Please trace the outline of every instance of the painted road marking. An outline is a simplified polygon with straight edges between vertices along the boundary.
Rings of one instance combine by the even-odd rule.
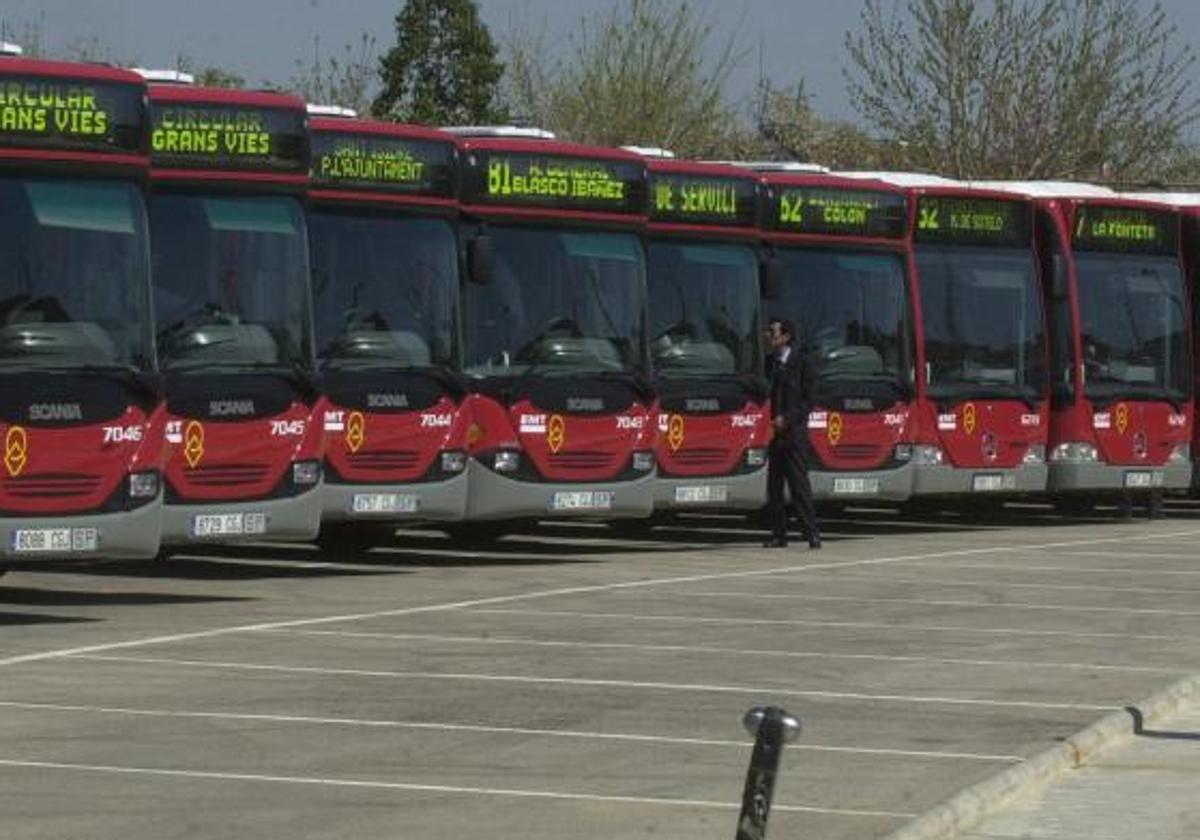
[[[1200,589],[1129,587],[1113,587],[1083,584],[1062,584],[1039,582],[1022,582],[956,579],[878,575],[868,572],[861,573],[845,572],[817,581],[823,583],[838,583],[848,579],[858,581],[874,581],[892,583],[908,583],[925,587],[934,586],[986,588],[1025,588],[1041,590],[1054,590],[1088,592],[1107,594],[1156,594],[1177,595],[1200,594]]]

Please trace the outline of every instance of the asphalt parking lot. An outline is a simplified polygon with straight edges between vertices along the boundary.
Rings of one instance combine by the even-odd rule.
[[[785,754],[769,836],[810,840],[883,837],[956,791],[1019,762],[1109,713],[1200,669],[1200,508],[1182,504],[1164,521],[1061,520],[1030,508],[979,521],[943,513],[918,520],[885,511],[863,513],[828,523],[825,550],[763,551],[760,534],[731,519],[696,519],[646,534],[590,525],[556,525],[506,539],[490,551],[462,551],[438,534],[402,533],[395,543],[358,554],[270,544],[192,552],[158,563],[55,563],[18,566],[0,581],[0,835],[9,840],[224,838],[673,838],[732,837],[750,745],[739,718],[750,705],[774,702],[803,719],[804,733]]]

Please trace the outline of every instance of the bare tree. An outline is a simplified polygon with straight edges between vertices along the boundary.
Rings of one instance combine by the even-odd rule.
[[[376,94],[379,81],[376,66],[377,59],[375,37],[363,32],[356,45],[344,44],[341,56],[323,56],[319,36],[314,37],[311,61],[296,60],[297,71],[284,87],[313,103],[340,106],[353,109],[362,115],[368,114]]]
[[[959,177],[1146,178],[1176,156],[1184,130],[1200,116],[1190,79],[1196,61],[1190,46],[1177,44],[1177,32],[1157,3],[1149,7],[1136,0],[891,0],[865,0],[861,33],[845,36],[851,65],[847,77],[853,104],[876,132],[903,145],[906,164]]]
[[[790,90],[777,88],[764,79],[760,84],[756,100],[755,127],[766,156],[815,163],[838,169],[888,169],[900,165],[904,152],[895,142],[878,140],[859,127],[849,122],[824,118],[816,112],[802,82]]]

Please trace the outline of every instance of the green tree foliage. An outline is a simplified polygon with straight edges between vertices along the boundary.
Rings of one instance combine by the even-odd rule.
[[[894,139],[907,165],[958,177],[1138,179],[1153,175],[1176,155],[1183,132],[1199,115],[1191,89],[1194,56],[1189,46],[1177,44],[1177,34],[1159,5],[1125,0],[865,0],[861,33],[846,35],[851,70],[847,74],[853,105],[877,134]]]
[[[364,116],[370,110],[378,80],[375,70],[376,46],[375,38],[364,32],[356,45],[345,44],[341,56],[322,56],[319,36],[314,38],[312,61],[297,60],[297,72],[284,87],[309,102],[326,105],[336,105],[353,109]]]
[[[561,50],[548,49],[545,36],[524,34],[513,37],[508,46],[508,95],[515,113],[570,140],[608,145],[638,144],[666,147],[682,155],[711,156],[745,139],[744,128],[726,100],[726,84],[738,58],[733,38],[714,46],[711,24],[686,3],[673,0],[628,0],[582,20],[578,34],[569,38]]]
[[[479,18],[475,0],[407,0],[395,19],[397,42],[380,60],[381,91],[374,101],[372,111],[380,118],[433,125],[487,123],[503,120],[505,115],[497,105],[497,90],[505,68],[497,59],[498,50],[487,28]]]

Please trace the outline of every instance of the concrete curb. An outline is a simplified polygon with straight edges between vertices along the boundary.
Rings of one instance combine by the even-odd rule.
[[[1183,679],[1134,705],[1112,713],[1060,743],[954,795],[887,836],[884,840],[950,840],[970,828],[1017,796],[1028,794],[1050,783],[1066,772],[1088,763],[1122,739],[1132,736],[1139,727],[1156,724],[1173,716],[1194,695],[1200,693],[1200,673]]]

